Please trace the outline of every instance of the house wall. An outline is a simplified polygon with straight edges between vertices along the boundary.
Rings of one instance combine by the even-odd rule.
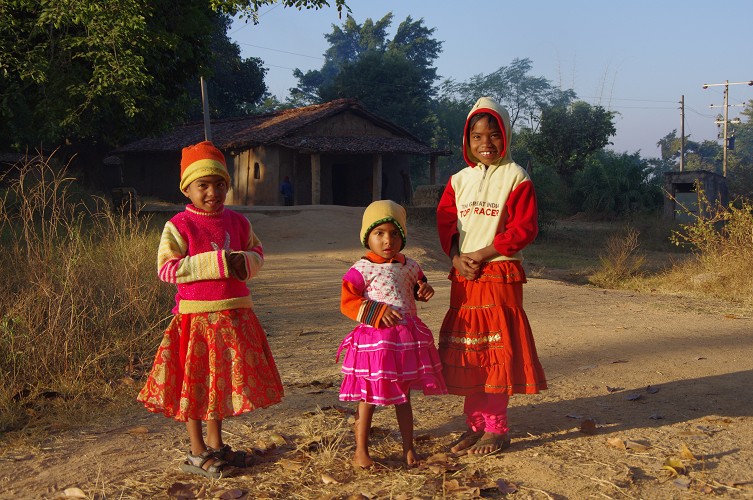
[[[240,153],[232,157],[229,167],[232,183],[232,192],[228,197],[228,204],[252,206],[275,206],[283,204],[282,197],[279,191],[279,186],[285,175],[290,175],[292,180],[293,176],[289,173],[282,172],[292,172],[293,155],[290,150],[274,146],[260,146]]]
[[[121,167],[123,171],[123,184],[127,187],[133,187],[142,198],[156,198],[163,201],[183,203],[186,199],[179,189],[180,179],[180,151],[171,153],[131,153],[126,156]]]

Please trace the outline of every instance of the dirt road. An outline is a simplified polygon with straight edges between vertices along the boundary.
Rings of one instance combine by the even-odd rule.
[[[235,446],[257,449],[259,465],[214,483],[184,475],[177,469],[188,443],[181,425],[147,412],[134,403],[108,418],[87,419],[82,427],[50,429],[50,438],[0,450],[0,498],[52,498],[77,487],[88,498],[214,497],[281,498],[501,498],[639,498],[654,499],[710,497],[753,498],[753,317],[717,303],[657,295],[604,290],[543,279],[530,279],[525,288],[525,305],[551,389],[537,396],[516,396],[510,401],[511,449],[492,457],[449,457],[448,444],[463,430],[462,401],[456,397],[414,397],[417,448],[426,461],[417,469],[403,470],[396,462],[400,455],[396,423],[391,409],[376,412],[373,455],[385,464],[373,472],[354,471],[349,465],[354,440],[348,424],[348,406],[338,403],[339,365],[334,361],[337,345],[353,324],[339,313],[339,278],[362,253],[357,243],[361,209],[340,207],[289,211],[266,214],[255,212],[248,214],[263,243],[268,260],[253,286],[257,314],[266,329],[287,393],[281,405],[226,421],[226,441]],[[447,267],[430,228],[409,227],[407,254],[421,262],[437,293],[429,303],[420,306],[419,314],[436,333],[448,303]]]

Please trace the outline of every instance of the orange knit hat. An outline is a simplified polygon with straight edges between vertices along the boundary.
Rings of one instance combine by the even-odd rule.
[[[201,177],[213,175],[217,175],[223,177],[229,186],[230,182],[230,178],[228,173],[224,154],[214,146],[211,141],[204,141],[197,144],[186,147],[182,149],[180,189],[182,191],[187,188],[191,182]]]

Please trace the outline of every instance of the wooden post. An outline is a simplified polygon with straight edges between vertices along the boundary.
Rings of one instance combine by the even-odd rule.
[[[317,205],[321,204],[321,161],[319,153],[313,153],[311,156],[311,178],[312,200],[312,205]]]
[[[372,201],[376,201],[381,199],[382,183],[382,157],[379,153],[373,156],[372,167],[372,173],[373,177],[372,181]]]

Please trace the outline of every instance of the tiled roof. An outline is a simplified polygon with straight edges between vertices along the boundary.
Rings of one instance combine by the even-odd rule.
[[[261,145],[278,144],[290,148],[313,152],[378,153],[443,154],[447,152],[433,149],[402,128],[368,111],[356,99],[339,99],[328,103],[278,111],[271,113],[211,121],[212,140],[217,147],[227,153],[241,151]],[[394,136],[304,136],[296,135],[302,128],[344,112],[354,113],[389,131]],[[204,140],[204,126],[202,121],[178,127],[162,137],[142,139],[118,148],[112,153],[157,152],[178,151],[184,147]]]

